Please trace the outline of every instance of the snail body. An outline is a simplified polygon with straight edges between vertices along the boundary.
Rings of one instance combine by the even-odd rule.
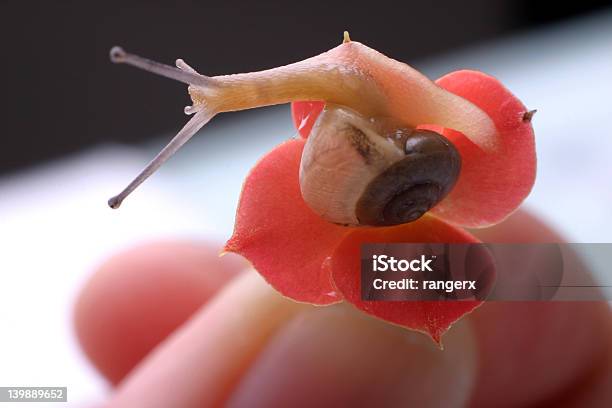
[[[458,152],[447,139],[433,132],[415,129],[421,124],[433,124],[461,131],[482,150],[496,149],[497,131],[489,116],[470,102],[439,87],[419,72],[362,44],[351,41],[346,34],[344,43],[322,54],[293,64],[258,72],[210,77],[198,73],[182,60],[177,60],[175,68],[129,54],[117,47],[111,49],[111,61],[125,63],[186,83],[193,103],[185,112],[194,115],[175,137],[120,194],[109,200],[109,205],[115,209],[139,185],[155,171],[217,113],[298,101],[326,101],[326,107],[318,119],[305,145],[300,166],[300,188],[305,202],[318,214],[330,222],[349,225],[396,225],[416,220],[446,196],[458,178],[461,162]]]
[[[369,225],[376,226],[401,224],[416,220],[446,196],[454,185],[460,172],[461,160],[459,153],[446,139],[434,132],[406,127],[389,118],[367,119],[346,107],[327,105],[319,117],[311,132],[302,154],[299,179],[303,198],[312,210],[328,221],[344,225]]]

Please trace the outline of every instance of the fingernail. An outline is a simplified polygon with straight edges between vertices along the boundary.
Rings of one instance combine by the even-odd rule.
[[[377,407],[396,406],[442,407],[466,405],[475,377],[475,352],[471,329],[467,323],[455,325],[443,339],[445,347],[442,351],[425,335],[397,327],[368,316],[345,303],[328,307],[307,309],[296,316],[277,333],[242,378],[228,404],[232,407],[307,406],[373,406]]]

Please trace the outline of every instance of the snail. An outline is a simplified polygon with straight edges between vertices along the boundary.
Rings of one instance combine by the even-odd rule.
[[[455,129],[463,133],[483,150],[494,150],[496,129],[488,115],[473,104],[439,87],[419,72],[360,43],[351,41],[345,31],[344,43],[320,55],[293,64],[258,72],[210,77],[200,74],[181,59],[176,61],[176,68],[149,60],[114,46],[109,53],[114,63],[125,63],[187,84],[193,105],[185,108],[185,113],[194,115],[171,141],[119,195],[111,198],[108,203],[111,208],[117,208],[132,191],[154,172],[217,113],[298,101],[325,101],[326,105],[316,122],[304,147],[299,173],[300,189],[305,202],[316,213],[330,222],[346,225],[393,225],[413,222],[448,195],[458,178],[461,166],[461,157],[450,141],[433,131],[417,129],[419,124],[432,124]]]

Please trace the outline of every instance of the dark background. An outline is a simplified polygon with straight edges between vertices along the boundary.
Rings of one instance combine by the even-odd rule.
[[[579,2],[539,2],[524,0],[407,1],[394,3],[377,0],[367,2],[287,1],[264,2],[208,1],[160,1],[48,2],[0,1],[0,35],[2,43],[3,113],[4,125],[0,158],[0,173],[5,173],[48,160],[93,144],[109,142],[135,143],[178,128],[186,121],[181,108],[190,103],[183,85],[126,67],[113,65],[108,60],[108,49],[117,43],[131,51],[171,64],[179,56],[204,74],[213,75],[259,70],[285,64],[318,54],[340,44],[343,29],[350,30],[351,37],[395,58],[406,62],[528,28],[541,26],[593,11],[612,2],[601,0],[583,0]]]

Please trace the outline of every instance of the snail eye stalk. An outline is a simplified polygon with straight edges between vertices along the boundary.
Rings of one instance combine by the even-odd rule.
[[[109,53],[110,59],[113,63],[120,63],[130,65],[152,73],[190,85],[205,87],[211,85],[213,81],[209,77],[199,74],[189,66],[181,59],[177,60],[177,68],[124,51],[121,47],[116,46],[111,49]]]
[[[108,204],[111,208],[116,209],[120,206],[124,199],[129,195],[142,183],[149,177],[177,151],[215,115],[208,112],[207,110],[197,112],[177,134],[141,172],[128,185],[122,192],[108,200]]]
[[[124,199],[128,196],[170,158],[175,153],[217,113],[203,104],[185,107],[185,114],[195,114],[168,144],[158,154],[127,186],[121,193],[109,199],[107,204],[114,209],[119,208]],[[176,60],[177,67],[173,67],[126,52],[120,47],[115,46],[110,51],[110,60],[115,63],[124,63],[158,75],[204,89],[209,89],[215,86],[214,80],[198,73],[181,59]]]

